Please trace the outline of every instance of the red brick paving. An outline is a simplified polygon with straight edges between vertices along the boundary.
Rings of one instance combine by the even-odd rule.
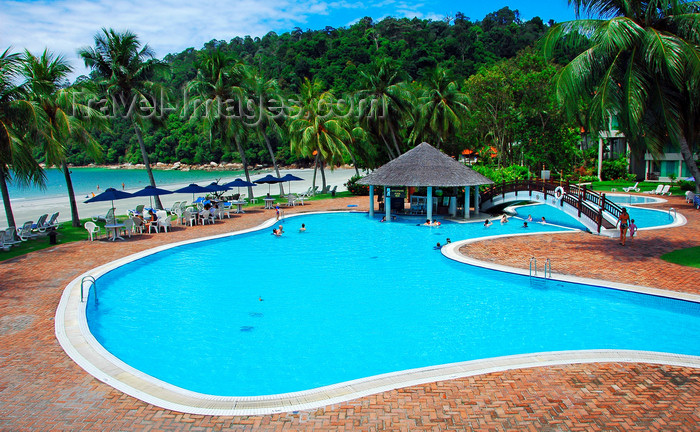
[[[208,416],[184,414],[154,407],[124,394],[92,378],[68,358],[54,337],[53,317],[63,289],[71,279],[86,270],[119,257],[161,244],[254,226],[272,214],[259,210],[209,227],[179,228],[169,235],[144,235],[125,242],[77,242],[29,254],[0,264],[0,430],[142,430],[146,431],[257,430],[393,430],[397,431],[432,430],[630,431],[665,430],[691,431],[700,429],[700,370],[690,368],[643,364],[606,363],[521,369],[394,390],[311,411],[264,416]],[[482,242],[465,250],[480,259],[494,257],[503,264],[526,265],[509,257],[533,255],[552,258],[554,271],[607,279],[698,293],[698,272],[663,262],[657,256],[667,250],[699,244],[698,214],[674,199],[672,204],[690,219],[688,226],[676,229],[643,232],[621,257],[617,241],[584,234],[539,236]],[[367,210],[367,198],[346,198],[313,203],[287,211],[345,210],[348,203],[359,204],[358,210]],[[618,264],[615,274],[608,271],[611,261]]]

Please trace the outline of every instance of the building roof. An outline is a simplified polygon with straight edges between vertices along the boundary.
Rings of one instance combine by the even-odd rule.
[[[377,169],[366,177],[358,181],[358,184],[386,186],[430,186],[451,187],[472,186],[492,184],[491,180],[443,153],[429,144],[424,142],[395,159]]]

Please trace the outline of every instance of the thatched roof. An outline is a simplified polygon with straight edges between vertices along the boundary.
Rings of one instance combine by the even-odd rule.
[[[358,184],[386,186],[412,186],[416,187],[425,186],[456,187],[492,184],[491,180],[448,156],[439,150],[424,142],[374,171],[366,177],[358,181]]]

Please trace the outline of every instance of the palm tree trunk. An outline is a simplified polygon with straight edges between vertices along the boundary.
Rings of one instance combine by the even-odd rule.
[[[356,159],[352,151],[348,151],[349,154],[353,163],[353,166],[356,172],[356,174],[359,178],[360,177],[360,173],[358,168]]]
[[[317,153],[315,157],[314,166],[314,171],[312,181],[312,195],[315,195],[316,179],[317,170],[319,162],[319,154]]]
[[[250,174],[248,168],[247,159],[242,145],[238,136],[239,135],[235,135],[235,140],[238,152],[241,157],[241,161],[243,165],[246,179],[247,182],[251,182],[250,179]],[[249,199],[254,199],[253,193],[252,186],[248,186],[248,193]]]
[[[679,141],[679,145],[682,156],[685,163],[690,173],[694,177],[695,183],[695,193],[700,195],[700,171],[694,159],[687,140],[685,136],[681,136]]]
[[[80,221],[77,206],[77,202],[75,198],[74,190],[70,173],[66,160],[64,159],[61,164],[65,179],[69,198],[71,213],[71,219],[73,227],[80,227]]]
[[[394,129],[393,125],[390,121],[389,123],[389,127],[394,145],[397,153],[397,157],[401,155],[402,154],[397,140],[396,133]]]
[[[4,169],[0,169],[0,189],[2,193],[2,197],[4,205],[8,226],[9,227],[16,227],[12,209],[10,201],[9,192],[6,181],[7,176]]]
[[[274,152],[268,137],[264,130],[261,130],[263,136],[268,150],[270,154],[275,172],[278,178],[280,175]],[[280,196],[284,196],[284,192],[283,183],[281,182],[279,183],[280,189]]]
[[[324,167],[324,162],[321,158],[320,161],[320,170],[322,178],[322,192],[326,192],[326,181]]]
[[[381,132],[380,134],[379,134],[384,144],[388,154],[391,160],[395,159],[396,157],[393,152],[387,141],[385,137]]]
[[[156,187],[155,179],[154,178],[150,164],[148,154],[146,150],[144,141],[142,135],[141,131],[135,121],[133,124],[142,155],[142,157],[147,173],[149,180],[151,186]],[[157,209],[163,209],[162,204],[158,195],[157,194],[154,198]]]

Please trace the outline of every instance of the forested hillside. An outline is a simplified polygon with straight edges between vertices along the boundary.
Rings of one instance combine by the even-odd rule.
[[[546,163],[536,149],[512,149],[510,144],[526,139],[542,147],[541,137],[549,142],[571,141],[571,125],[565,122],[557,109],[549,81],[557,69],[543,60],[534,46],[550,27],[539,18],[522,22],[518,13],[507,8],[488,14],[482,21],[474,21],[460,13],[441,21],[387,18],[377,22],[368,17],[346,28],[311,30],[296,29],[280,35],[272,32],[261,38],[238,37],[228,41],[211,40],[200,49],[190,48],[163,58],[168,68],[153,78],[170,97],[169,104],[175,109],[159,120],[142,123],[145,146],[152,162],[182,163],[241,162],[238,141],[225,139],[219,130],[184,115],[182,110],[193,96],[188,88],[212,55],[222,55],[232,64],[243,65],[261,82],[272,82],[276,93],[295,101],[306,79],[315,86],[316,97],[332,97],[334,101],[356,98],[358,94],[388,97],[392,118],[368,120],[366,113],[343,128],[355,138],[335,150],[321,149],[326,163],[355,163],[361,167],[374,167],[399,154],[424,139],[456,156],[467,149],[475,153],[493,146],[503,153],[497,158],[500,163],[527,162],[528,155],[533,156],[532,164]],[[257,133],[236,134],[249,165],[271,164],[273,155],[282,164],[312,164],[317,153],[290,149],[293,139],[290,122],[277,119]],[[111,119],[109,130],[94,133],[104,150],[103,163],[141,163],[142,156],[130,120],[122,118]],[[433,112],[428,112],[431,91],[443,92],[449,90],[454,106],[432,106]],[[497,113],[486,110],[483,92],[496,92],[503,108]],[[76,147],[68,161],[79,165],[92,162]],[[484,80],[507,80],[490,90]],[[554,58],[565,62],[572,55],[560,51]],[[485,122],[502,125],[498,131],[487,128]],[[435,131],[436,121],[451,125]],[[527,91],[528,84],[537,88],[537,95]],[[524,51],[526,59],[515,61],[517,54]],[[574,162],[565,157],[564,163],[570,166]],[[470,87],[481,88],[476,95]],[[547,111],[545,121],[539,111]],[[536,131],[528,129],[534,122]],[[483,77],[470,84],[468,80]]]

